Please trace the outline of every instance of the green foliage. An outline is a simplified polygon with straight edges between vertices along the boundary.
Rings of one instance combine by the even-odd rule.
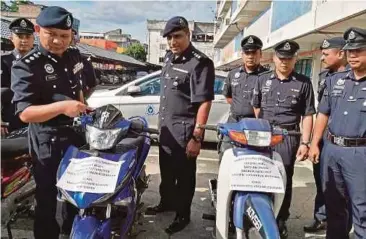
[[[135,44],[130,45],[124,53],[125,54],[132,57],[137,60],[145,62],[146,60],[147,52],[145,50],[144,46],[138,43],[133,43]]]
[[[11,0],[10,3],[10,5],[7,5],[3,0],[1,3],[1,10],[4,11],[17,12],[19,8],[19,4],[32,4],[34,3],[28,0]]]

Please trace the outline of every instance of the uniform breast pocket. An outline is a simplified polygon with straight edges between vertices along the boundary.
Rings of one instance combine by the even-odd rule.
[[[366,114],[366,88],[365,90],[361,90],[356,96],[356,98],[357,104],[360,109],[360,112],[364,114],[362,115]]]
[[[184,92],[189,92],[190,88],[189,75],[190,74],[182,72],[174,71],[174,74],[170,75],[170,80],[174,81],[172,83],[172,89],[174,90],[178,90]]]
[[[244,90],[243,93],[244,100],[245,99],[249,101],[251,101],[253,96],[253,91],[251,90]]]

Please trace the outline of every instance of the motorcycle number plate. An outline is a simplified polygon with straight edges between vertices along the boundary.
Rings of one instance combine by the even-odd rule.
[[[246,156],[241,156],[232,161],[232,165],[230,167],[230,189],[236,191],[254,191],[258,192],[279,193],[284,193],[285,189],[282,176],[278,166],[278,162],[267,157],[260,155],[244,155]]]

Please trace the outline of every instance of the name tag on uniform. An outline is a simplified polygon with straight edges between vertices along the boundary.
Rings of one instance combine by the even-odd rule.
[[[75,74],[81,70],[81,68],[82,70],[84,66],[82,62],[77,63],[74,67],[73,72]]]
[[[48,75],[44,78],[46,78],[46,81],[53,81],[58,79],[58,75],[56,74],[52,74],[54,75]]]
[[[185,73],[186,73],[187,75],[188,71],[178,68],[173,67],[172,69],[180,72]]]

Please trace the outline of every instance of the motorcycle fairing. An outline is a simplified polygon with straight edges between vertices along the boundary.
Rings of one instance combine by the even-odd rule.
[[[218,125],[219,131],[222,134],[229,137],[229,132],[232,131],[237,131],[244,132],[244,130],[261,131],[267,132],[271,132],[271,126],[268,121],[263,119],[249,118],[245,118],[236,123],[228,123],[220,124]]]
[[[272,209],[273,205],[271,197],[267,194],[263,193],[241,192],[236,192],[234,204],[234,211],[233,215],[234,225],[238,228],[245,230],[249,229],[247,224],[246,226],[245,223],[246,217],[259,232],[263,239],[276,239],[280,238],[275,217],[274,217]]]
[[[116,192],[127,182],[130,177],[133,170],[136,165],[136,149],[131,149],[126,152],[122,154],[112,154],[99,152],[98,157],[116,162],[120,161],[124,161],[121,165],[118,177],[117,183],[118,187],[115,191]],[[97,193],[74,192],[65,190],[59,188],[59,189],[69,202],[73,204],[80,209],[84,209],[88,207],[95,202],[100,202],[106,200],[116,193],[105,194]],[[88,152],[81,151],[77,148],[71,145],[67,150],[62,160],[58,169],[57,176],[57,180],[59,180],[65,171],[70,162],[71,159],[82,159],[87,157],[94,156]]]
[[[88,216],[82,217],[78,215],[76,215],[74,219],[72,230],[70,237],[70,238],[77,239],[109,239],[110,237],[111,225],[111,221],[112,220],[108,219],[101,221],[96,218],[97,217],[92,216]]]

